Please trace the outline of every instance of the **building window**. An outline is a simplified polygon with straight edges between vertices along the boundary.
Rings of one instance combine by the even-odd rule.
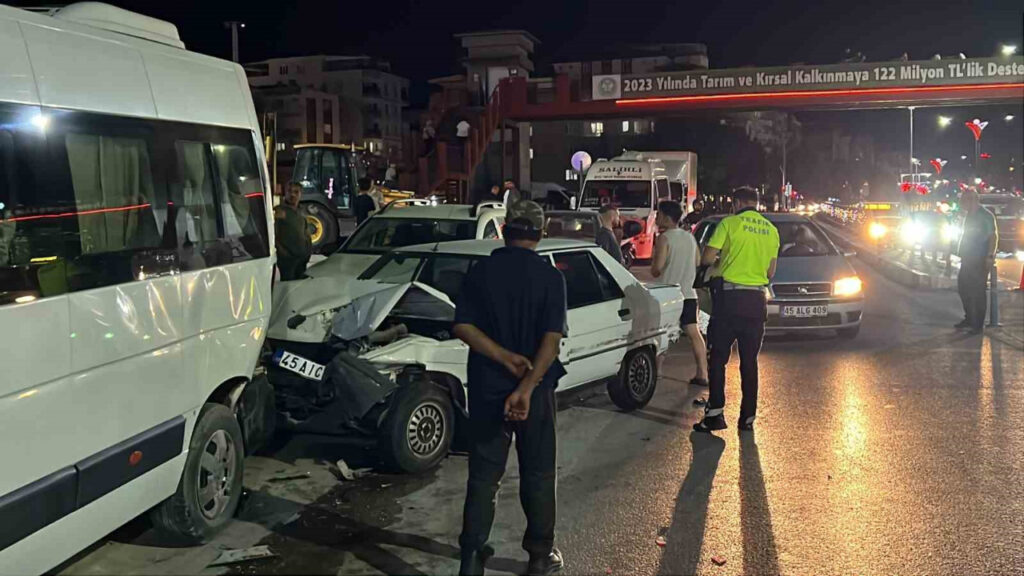
[[[534,159],[534,150],[535,149],[531,148],[529,150],[529,157],[531,160]]]
[[[654,120],[650,120],[649,125],[649,129],[650,133],[654,133],[655,131],[655,122]]]
[[[288,66],[284,65],[279,67],[279,74],[283,75],[287,75],[288,73]]]
[[[613,74],[613,64],[611,60],[606,60],[601,62],[601,74]]]
[[[567,169],[565,172],[565,181],[575,181],[579,180],[579,174],[572,169]]]
[[[626,120],[622,122],[622,132],[627,134],[630,130],[630,121]]]
[[[603,122],[590,122],[589,129],[590,127],[590,134],[594,136],[600,136],[603,134],[604,128]]]
[[[622,71],[623,74],[632,74],[632,59],[625,59],[621,61]]]
[[[323,110],[322,114],[323,118],[323,123],[324,141],[328,143],[334,143],[333,134],[333,114],[332,101],[325,98],[322,102]]]

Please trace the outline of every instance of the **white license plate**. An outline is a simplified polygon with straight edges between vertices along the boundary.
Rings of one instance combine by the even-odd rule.
[[[294,354],[284,351],[279,351],[275,356],[275,363],[282,368],[293,372],[309,379],[318,381],[322,380],[325,370],[325,366],[319,364]]]
[[[812,305],[810,306],[782,306],[781,311],[781,317],[791,318],[823,317],[828,315],[828,305]]]

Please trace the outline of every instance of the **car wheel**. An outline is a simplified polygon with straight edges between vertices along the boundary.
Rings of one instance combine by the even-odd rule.
[[[197,544],[205,542],[220,530],[235,514],[241,497],[242,487],[244,449],[242,434],[237,421],[230,409],[223,405],[208,403],[203,406],[196,423],[189,446],[189,452],[177,490],[173,496],[153,509],[151,516],[154,526],[162,533],[175,539]]]
[[[385,463],[389,469],[400,472],[417,473],[433,468],[448,454],[452,442],[454,418],[450,396],[427,379],[413,382],[397,391],[394,403],[384,423],[380,439],[380,446]]]
[[[333,249],[337,243],[338,237],[338,225],[334,216],[324,207],[315,203],[306,203],[302,206],[308,226],[314,253],[320,253],[324,251]]]
[[[860,325],[859,324],[853,327],[838,329],[837,331],[840,338],[847,339],[852,339],[856,338],[859,333],[860,329]]]
[[[635,410],[643,407],[649,403],[655,391],[658,375],[657,363],[653,351],[649,346],[629,352],[624,359],[617,377],[608,383],[607,391],[612,401],[621,409],[627,411]]]

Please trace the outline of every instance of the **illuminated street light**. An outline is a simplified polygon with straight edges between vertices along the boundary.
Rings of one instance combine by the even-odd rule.
[[[966,160],[967,158],[967,156],[965,155],[961,155],[961,160]]]
[[[1016,53],[1017,47],[1016,45],[1003,45],[1001,48],[1001,52],[1003,56],[1011,56]]]
[[[1009,114],[1004,117],[1004,121],[1009,122],[1011,122],[1015,117],[1014,115],[1010,114]]]
[[[938,116],[938,122],[939,126],[944,128],[950,125],[953,119],[947,116]]]

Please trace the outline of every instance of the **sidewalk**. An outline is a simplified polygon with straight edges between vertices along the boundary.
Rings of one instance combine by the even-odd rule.
[[[908,287],[918,289],[947,290],[956,290],[959,270],[959,257],[953,256],[951,265],[947,266],[946,255],[942,254],[942,259],[936,260],[934,254],[923,255],[909,253],[905,250],[895,249],[879,249],[875,246],[856,237],[853,232],[829,220],[825,217],[819,216],[814,220],[827,231],[835,242],[845,249],[856,251],[859,258],[876,269],[889,279]],[[998,285],[1000,292],[1014,289],[1018,284],[1001,277]]]

